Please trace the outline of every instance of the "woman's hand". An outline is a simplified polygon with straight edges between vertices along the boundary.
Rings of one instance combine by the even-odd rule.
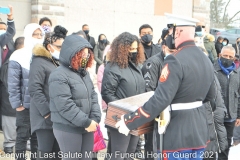
[[[97,123],[93,120],[92,119],[91,123],[88,128],[85,128],[85,130],[87,130],[89,132],[93,132],[97,130],[98,123]]]

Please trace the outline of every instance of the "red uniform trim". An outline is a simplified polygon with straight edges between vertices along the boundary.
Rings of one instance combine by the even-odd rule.
[[[164,154],[166,152],[174,152],[186,150],[192,150],[197,149],[195,150],[199,149],[206,148],[207,145],[203,145],[205,146],[201,146],[193,148],[182,148],[175,150],[163,150]],[[206,142],[206,144],[210,142],[210,140]]]
[[[127,124],[133,122],[136,118],[140,118],[140,114],[138,110],[138,115],[136,116],[134,116],[134,118],[125,122],[125,124]]]
[[[151,116],[143,110],[141,106],[139,109],[139,110],[142,115],[147,118],[149,118]]]
[[[195,45],[187,45],[185,46],[184,46],[180,48],[174,53],[172,54],[176,55],[184,48],[192,47],[193,46],[197,46]]]

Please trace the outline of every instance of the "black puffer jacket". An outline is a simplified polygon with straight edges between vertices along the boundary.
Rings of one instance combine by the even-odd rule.
[[[53,123],[53,128],[63,131],[79,134],[86,133],[85,128],[89,127],[92,119],[98,123],[99,123],[101,119],[101,114],[100,107],[98,103],[98,98],[97,94],[94,90],[94,87],[88,72],[84,77],[81,77],[79,73],[74,71],[71,67],[71,61],[73,56],[79,51],[84,48],[91,48],[91,45],[83,38],[79,36],[75,35],[71,35],[66,37],[62,45],[60,53],[60,58],[59,60],[61,65],[55,70],[51,74],[49,78],[49,91],[50,101],[51,119]]]
[[[139,66],[134,66],[136,65],[131,62],[129,62],[129,66],[126,68],[121,68],[116,64],[108,63],[105,68],[102,83],[102,88],[101,93],[103,100],[107,103],[117,100],[140,94],[145,92],[145,82],[143,78],[141,70]]]
[[[211,101],[204,104],[206,111],[208,126],[209,131],[210,141],[207,146],[205,150],[205,152],[206,150],[209,154],[210,152],[215,153],[217,150],[218,152],[226,150],[228,146],[227,138],[227,134],[226,129],[224,125],[224,118],[226,114],[227,111],[221,94],[221,88],[218,80],[215,74],[215,79],[214,83],[216,87],[215,88],[215,97]]]
[[[32,133],[37,130],[40,129],[52,129],[52,123],[49,116],[47,119],[43,118],[49,114],[50,114],[49,101],[49,90],[48,79],[52,71],[57,68],[58,64],[58,62],[52,58],[51,54],[41,45],[38,45],[34,47],[33,52],[34,57],[33,55],[32,61],[30,66],[29,79],[28,88],[31,99],[30,102],[30,113],[31,131]]]

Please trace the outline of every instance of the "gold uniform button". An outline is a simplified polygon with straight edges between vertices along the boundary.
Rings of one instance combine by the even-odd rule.
[[[127,119],[124,120],[127,121]]]
[[[129,116],[129,119],[131,119],[131,116]]]
[[[138,113],[135,113],[135,115],[138,115]]]

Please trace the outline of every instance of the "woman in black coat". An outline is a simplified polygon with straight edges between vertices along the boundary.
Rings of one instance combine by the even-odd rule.
[[[53,123],[53,131],[62,152],[62,153],[69,153],[74,156],[64,156],[62,160],[67,160],[92,159],[87,157],[86,156],[93,151],[93,143],[94,141],[93,132],[97,130],[97,126],[101,119],[101,114],[100,107],[98,103],[98,96],[94,89],[94,87],[86,68],[91,67],[93,60],[93,54],[91,50],[92,47],[88,41],[80,36],[76,35],[71,35],[66,37],[63,43],[60,54],[60,58],[59,60],[61,65],[51,73],[48,83],[49,83],[50,106],[51,114],[51,119]]]
[[[104,34],[100,34],[98,38],[98,42],[94,49],[94,58],[96,62],[96,74],[98,70],[98,69],[101,64],[103,64],[103,54],[105,49],[108,44],[109,46],[109,42]]]
[[[221,49],[223,48],[223,44],[222,43],[224,39],[223,37],[219,36],[217,39],[216,44],[215,42],[215,47],[217,54],[218,58],[219,56],[220,52],[221,54]]]
[[[127,32],[125,32],[116,37],[111,46],[111,51],[109,57],[109,62],[106,66],[104,72],[102,83],[102,88],[101,93],[103,100],[107,103],[117,100],[129,97],[140,94],[145,92],[145,82],[140,68],[140,64],[144,61],[145,57],[143,47],[140,42],[137,36],[131,34]],[[136,148],[139,137],[131,135],[126,136],[118,132],[118,130],[113,128],[108,128],[110,133],[111,145],[111,153],[113,153],[113,159],[116,160],[124,159],[118,155],[114,155],[117,153],[135,153]]]
[[[50,118],[49,97],[49,90],[48,79],[51,72],[59,66],[59,56],[61,47],[65,37],[67,33],[66,29],[60,26],[56,26],[54,29],[54,32],[48,33],[46,34],[45,39],[43,45],[38,45],[34,47],[33,52],[33,56],[32,61],[30,66],[29,81],[29,91],[31,98],[30,116],[31,128],[31,133],[36,132],[38,142],[38,146],[39,158],[40,159],[48,160],[48,158],[41,158],[45,153],[49,154],[53,152],[56,153],[60,150],[57,142],[54,136],[52,127],[52,123]],[[60,159],[56,155],[56,159]]]

